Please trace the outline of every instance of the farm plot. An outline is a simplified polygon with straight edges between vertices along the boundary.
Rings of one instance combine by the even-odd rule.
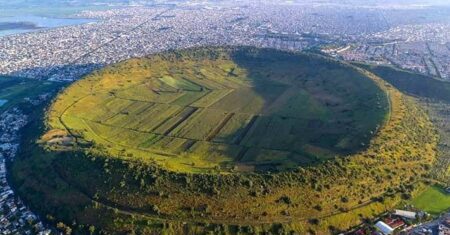
[[[213,109],[221,109],[229,112],[257,114],[260,113],[285,91],[285,86],[275,85],[274,83],[264,82],[252,87],[245,87],[238,89],[234,90],[210,106]]]
[[[202,107],[204,108],[209,107],[213,104],[220,100],[227,95],[232,92],[234,91],[230,89],[225,90],[221,89],[223,90],[213,90],[193,103],[192,102],[191,106],[198,107]]]
[[[138,116],[151,108],[156,104],[152,103],[150,103],[137,101],[132,104],[112,117],[105,121],[106,124],[116,126],[123,127],[127,125],[127,124],[131,122],[136,121]]]
[[[214,137],[212,140],[214,142],[226,143],[231,144],[235,143],[237,138],[242,135],[244,134],[245,127],[248,125],[252,118],[252,115],[239,113],[238,114],[234,114],[223,127]]]
[[[202,87],[192,82],[187,79],[182,78],[180,79],[175,79],[175,78],[171,76],[166,75],[159,78],[159,80],[163,82],[173,88],[178,90],[191,91],[201,91],[202,89]]]
[[[340,155],[347,155],[362,148],[384,120],[388,110],[384,108],[386,94],[370,79],[357,72],[335,62],[303,55],[278,52],[273,55],[254,53],[244,50],[219,49],[211,56],[201,49],[199,54],[188,50],[169,58],[157,55],[140,60],[130,60],[95,73],[71,86],[54,103],[49,117],[50,125],[56,128],[69,128],[71,133],[75,133],[88,140],[115,150],[110,152],[115,155],[120,148],[137,156],[152,158],[152,153],[158,153],[156,159],[161,160],[165,167],[170,166],[173,170],[190,169],[196,172],[217,166],[234,169],[233,163],[242,168],[262,170],[271,169],[280,170],[313,163]],[[319,70],[312,68],[319,63],[328,64]]]
[[[267,113],[276,113],[281,116],[303,119],[313,118],[315,119],[319,118],[323,119],[326,118],[327,113],[327,109],[320,103],[311,96],[308,92],[301,88],[295,87],[285,92],[282,97],[277,100],[276,103],[270,106],[270,110],[267,111]]]
[[[189,153],[202,157],[200,158],[207,161],[221,163],[234,162],[239,154],[243,148],[242,146],[214,143],[203,141],[198,141],[189,149]]]
[[[190,105],[195,102],[199,100],[203,97],[207,95],[208,95],[209,92],[207,91],[186,91],[188,92],[184,92],[184,94],[172,102],[171,103],[171,104],[181,106],[186,106]]]
[[[121,111],[131,105],[134,102],[132,101],[122,99],[118,99],[114,97],[109,96],[105,97],[90,96],[85,98],[81,101],[75,104],[68,109],[65,114],[68,115],[73,115],[85,119],[100,122],[105,122],[109,119],[113,117]],[[104,98],[101,103],[95,103],[98,98]],[[96,110],[93,112],[86,112],[86,107],[89,110]]]
[[[214,131],[214,130],[226,116],[228,114],[222,110],[203,109],[197,113],[199,115],[193,115],[188,119],[180,125],[175,128],[171,134],[172,136],[180,137],[197,140],[206,140],[210,133]]]
[[[169,103],[183,95],[183,93],[177,91],[170,88],[169,89],[160,87],[155,87],[148,84],[143,84],[136,86],[129,89],[121,90],[113,93],[118,97],[125,99],[147,102],[164,103]]]
[[[150,132],[157,128],[157,127],[163,123],[171,116],[178,112],[182,109],[181,107],[168,104],[155,104],[144,112],[138,113],[131,118],[128,118],[124,123],[125,123],[124,127],[138,130],[144,132]]]
[[[169,117],[158,126],[157,127],[154,131],[155,133],[164,135],[168,135],[182,123],[186,120],[192,116],[197,114],[198,109],[196,108],[189,107],[185,107],[177,114],[170,117]]]
[[[162,136],[157,139],[157,140],[150,144],[147,144],[148,148],[149,149],[153,149],[167,152],[175,154],[179,154],[185,149],[184,147],[186,143],[189,140],[185,139],[167,136]]]

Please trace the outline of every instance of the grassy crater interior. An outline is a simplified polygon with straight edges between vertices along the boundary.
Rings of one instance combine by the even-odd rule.
[[[240,47],[231,48],[199,48],[158,54],[147,58],[133,59],[105,68],[72,85],[59,96],[50,111],[49,125],[53,130],[43,137],[47,142],[53,144],[71,145],[75,140],[79,144],[93,144],[105,148],[110,155],[155,162],[173,171],[191,172],[220,171],[252,171],[281,170],[314,164],[333,157],[351,154],[364,148],[387,116],[388,110],[387,96],[371,79],[347,65],[317,56],[272,50]],[[76,138],[64,137],[60,130],[66,130]]]

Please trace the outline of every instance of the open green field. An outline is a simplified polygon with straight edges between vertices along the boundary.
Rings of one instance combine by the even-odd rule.
[[[218,48],[214,49],[198,49],[157,55],[147,58],[130,60],[102,70],[74,84],[58,97],[50,110],[49,125],[53,128],[75,133],[84,141],[104,145],[113,156],[124,150],[124,156],[149,161],[155,160],[161,165],[173,171],[202,172],[216,169],[244,171],[253,170],[276,170],[291,169],[301,165],[310,165],[339,156],[351,154],[364,149],[385,120],[389,111],[386,94],[369,78],[352,68],[321,57],[268,50],[231,49]]]
[[[423,192],[416,196],[411,202],[411,204],[418,208],[427,212],[434,215],[437,215],[450,209],[450,193],[446,193],[442,187],[434,185],[429,187]]]
[[[204,48],[163,53],[142,59],[132,59],[96,72],[75,83],[59,94],[46,111],[34,109],[28,126],[23,129],[21,149],[11,167],[11,181],[19,195],[39,215],[66,232],[70,230],[77,234],[86,234],[93,230],[99,234],[338,234],[394,208],[420,190],[421,182],[428,179],[432,166],[436,161],[438,136],[429,118],[411,97],[405,96],[390,84],[366,70],[311,54],[296,54],[266,49],[240,48]]]
[[[0,112],[19,103],[24,101],[25,98],[37,98],[37,96],[46,92],[52,91],[61,85],[56,83],[45,81],[35,80],[31,79],[27,79],[12,77],[4,77],[0,76]]]

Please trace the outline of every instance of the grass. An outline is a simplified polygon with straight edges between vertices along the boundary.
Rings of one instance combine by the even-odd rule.
[[[117,155],[118,150],[123,149],[136,158],[147,161],[159,152],[163,155],[153,157],[163,166],[171,166],[170,170],[196,172],[201,168],[193,167],[190,171],[188,165],[202,165],[205,172],[219,168],[226,172],[236,169],[251,168],[258,170],[284,170],[294,168],[298,165],[305,165],[304,157],[311,155],[316,161],[351,154],[364,148],[377,129],[385,120],[388,112],[386,95],[371,79],[356,70],[326,59],[299,54],[262,50],[256,55],[244,49],[222,49],[202,49],[182,51],[175,59],[169,57],[174,55],[169,53],[141,59],[134,59],[103,69],[74,84],[58,97],[49,113],[49,125],[55,129],[70,129],[86,141],[105,144],[112,155]],[[316,70],[311,67],[316,64],[322,64],[324,69]],[[201,141],[204,148],[189,148]],[[231,158],[242,168],[236,168],[230,164]],[[138,139],[119,138],[128,136],[142,136]],[[284,58],[278,61],[272,61],[271,56]],[[221,148],[217,150],[215,141],[219,141]],[[236,156],[235,149],[242,149],[241,153]],[[248,154],[244,153],[248,148],[252,149]],[[256,122],[250,122],[250,118],[255,118]],[[209,57],[216,52],[219,56]],[[148,156],[149,150],[154,155]],[[245,117],[240,122],[239,117]]]
[[[7,109],[24,101],[25,98],[36,99],[39,95],[52,91],[60,86],[60,84],[53,82],[44,81],[29,79],[10,77],[4,77],[0,76],[0,111],[3,111]]]
[[[420,104],[425,110],[438,131],[440,136],[439,141],[437,155],[437,159],[433,165],[430,174],[432,178],[444,184],[448,184],[450,181],[450,130],[450,117],[447,110],[450,108],[450,83],[417,73],[401,70],[391,66],[381,66],[362,64],[356,64],[356,65],[368,70],[381,77],[386,81],[390,82],[394,86],[401,91],[414,97],[418,100]]]
[[[435,185],[429,187],[424,191],[415,197],[411,202],[411,204],[418,208],[427,212],[434,215],[438,215],[450,209],[450,194],[445,192],[445,190],[439,186]]]

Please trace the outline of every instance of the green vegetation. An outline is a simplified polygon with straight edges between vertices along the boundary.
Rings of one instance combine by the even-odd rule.
[[[58,96],[45,114],[39,112],[30,117],[40,117],[24,128],[22,148],[11,168],[11,179],[21,197],[47,220],[64,230],[71,229],[74,233],[159,234],[250,234],[266,232],[274,234],[299,233],[338,233],[392,208],[405,198],[411,197],[423,180],[428,179],[431,166],[435,159],[438,138],[428,117],[410,97],[405,96],[378,77],[362,69],[313,55],[289,53],[263,49],[243,48],[207,48],[160,54],[143,60],[135,59],[98,71],[73,85]],[[320,162],[297,162],[268,171],[255,163],[278,161],[287,162],[292,161],[291,155],[284,156],[278,152],[293,151],[276,138],[264,139],[271,136],[257,135],[259,125],[264,125],[268,118],[273,118],[266,127],[275,126],[271,131],[274,136],[284,133],[284,125],[291,125],[292,114],[296,119],[311,118],[324,122],[321,127],[318,121],[294,124],[300,128],[317,127],[301,136],[303,159],[320,158]],[[240,160],[226,161],[220,152],[232,153],[239,144],[224,146],[229,141],[248,144],[249,148]],[[189,145],[198,155],[172,151],[186,143],[177,142],[180,136],[205,139]],[[269,149],[274,152],[260,153],[253,142],[280,145],[280,149]],[[248,60],[241,56],[222,57],[220,52],[229,50],[261,59]],[[268,71],[257,64],[276,63],[273,74],[266,79]],[[139,155],[138,151],[129,152],[129,145],[145,150],[146,154]],[[293,66],[287,62],[293,58],[303,58]],[[360,136],[363,143],[353,144],[355,135]],[[293,86],[299,86],[298,92],[286,93]],[[323,141],[310,141],[317,133]],[[328,128],[335,130],[335,137],[329,137]],[[188,165],[179,164],[185,158],[192,162]],[[232,174],[225,163],[234,165]],[[141,119],[137,113],[151,113]],[[293,72],[309,75],[292,77]],[[151,133],[143,133],[142,129],[156,131]],[[349,111],[338,113],[345,107],[349,107]],[[351,119],[345,119],[348,112],[352,113]],[[249,133],[255,133],[255,138],[249,138]],[[148,70],[155,62],[158,67]],[[260,68],[251,72],[252,65]],[[215,112],[206,112],[213,106]],[[349,128],[346,133],[341,126]],[[223,63],[212,63],[223,59]],[[289,118],[279,121],[285,115]],[[253,162],[247,165],[235,164]],[[157,79],[147,79],[155,75]]]
[[[445,190],[439,186],[435,185],[429,187],[423,192],[417,196],[411,201],[412,205],[425,211],[431,214],[437,215],[450,209],[450,194],[445,192]]]
[[[43,93],[52,91],[61,85],[56,83],[44,81],[28,79],[13,77],[4,77],[0,76],[0,113],[6,109],[24,101],[25,98],[35,99],[39,95]]]
[[[418,97],[424,98],[428,98],[440,101],[450,102],[450,83],[440,80],[424,75],[416,73],[398,69],[390,66],[382,66],[362,64],[355,64],[372,72],[394,86],[399,90],[407,94]]]
[[[144,161],[155,161],[164,167],[174,171],[197,172],[220,171],[278,170],[291,169],[301,165],[309,165],[338,156],[344,156],[364,149],[385,119],[388,112],[387,98],[383,91],[370,79],[351,67],[316,56],[300,54],[293,54],[271,50],[260,50],[221,48],[179,51],[157,55],[150,58],[130,60],[102,70],[71,86],[57,98],[50,111],[49,124],[52,134],[67,131],[78,136],[78,145],[86,142],[105,146],[110,155],[116,155],[123,151],[123,156]],[[54,143],[54,135],[48,135],[45,140]]]
[[[409,94],[415,97],[420,104],[425,110],[438,131],[440,136],[437,148],[437,159],[434,163],[430,173],[431,180],[436,180],[449,187],[450,185],[450,115],[447,114],[450,109],[450,83],[427,76],[398,69],[388,66],[380,66],[361,64],[356,64],[359,66],[370,71],[388,81],[398,89],[405,93]]]
[[[437,148],[437,159],[434,164],[431,170],[431,177],[435,180],[440,182],[450,188],[450,117],[448,114],[448,110],[450,110],[450,103],[448,103],[427,99],[421,99],[420,104],[424,107],[433,123],[438,131],[439,135],[439,142]]]

